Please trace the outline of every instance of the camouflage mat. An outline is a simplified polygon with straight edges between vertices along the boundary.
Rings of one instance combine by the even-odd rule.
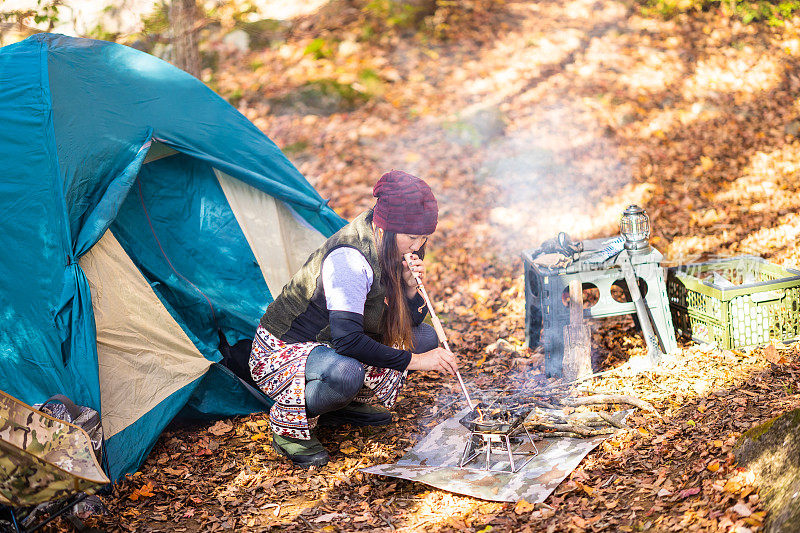
[[[464,468],[458,466],[470,432],[457,422],[469,411],[466,409],[438,425],[411,450],[395,464],[384,464],[362,469],[363,472],[421,482],[433,487],[490,501],[513,502],[523,499],[531,503],[543,502],[559,484],[581,461],[592,450],[609,436],[600,436],[589,439],[555,438],[536,441],[539,453],[515,473],[507,472],[493,472]],[[499,470],[508,466],[508,461],[492,462],[492,469]]]
[[[92,492],[110,482],[103,472],[94,454],[90,438],[81,428],[50,416],[0,391],[0,504],[15,506],[33,506],[83,491]]]

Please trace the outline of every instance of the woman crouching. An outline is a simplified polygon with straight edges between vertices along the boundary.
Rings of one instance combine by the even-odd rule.
[[[270,412],[273,448],[300,466],[323,465],[330,459],[327,451],[312,434],[310,421],[318,417],[321,425],[350,424],[360,426],[389,424],[393,418],[389,411],[405,381],[407,370],[430,370],[455,374],[457,365],[454,354],[439,346],[434,329],[422,322],[427,312],[423,298],[418,294],[412,272],[424,278],[424,248],[438,221],[438,205],[428,185],[421,179],[401,171],[393,170],[382,176],[373,189],[376,204],[328,239],[306,262],[267,309],[256,332],[249,363],[253,379],[275,403]],[[405,262],[403,255],[411,253],[410,260]],[[371,403],[376,398],[382,405]]]

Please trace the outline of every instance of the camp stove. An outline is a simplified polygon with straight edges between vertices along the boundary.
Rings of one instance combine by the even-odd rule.
[[[531,409],[527,408],[517,409],[502,408],[493,409],[480,402],[476,407],[458,421],[471,432],[458,467],[475,470],[516,473],[539,453],[531,435],[525,427],[524,422]],[[508,460],[508,467],[495,468],[492,464],[493,456],[500,454],[496,464],[503,465]]]

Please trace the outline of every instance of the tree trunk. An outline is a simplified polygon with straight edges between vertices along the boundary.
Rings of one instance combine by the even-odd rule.
[[[198,8],[195,0],[172,0],[169,10],[169,17],[172,33],[173,57],[173,64],[190,74],[199,78],[200,74],[200,59],[196,34],[198,17]]]
[[[735,452],[740,466],[744,466],[755,474],[760,496],[763,500],[768,513],[765,528],[766,533],[794,533],[800,530],[800,409],[796,409],[752,429],[744,434]]]

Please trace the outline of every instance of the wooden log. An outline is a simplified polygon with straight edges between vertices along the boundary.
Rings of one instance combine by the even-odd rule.
[[[534,397],[533,402],[536,406],[543,408],[556,410],[558,407],[550,403],[539,399]]]
[[[584,377],[592,373],[591,362],[591,340],[589,328],[585,326],[583,318],[583,304],[582,285],[579,279],[571,280],[569,285],[570,301],[570,324],[564,327],[563,333],[564,337],[564,355],[562,365],[562,374],[564,379],[570,381]]]
[[[603,435],[610,435],[616,432],[617,428],[612,428],[594,429],[585,427],[583,428],[566,424],[542,425],[526,424],[526,426],[531,432],[544,437],[552,437],[563,436],[579,438],[590,438]]]
[[[552,424],[548,424],[537,422],[526,423],[526,426],[535,430],[549,430],[574,433],[585,437],[594,436],[596,435],[596,430],[586,426],[577,424],[562,424],[556,423]]]
[[[605,412],[600,411],[596,414],[606,422],[613,426],[617,428],[623,429],[627,429],[629,427],[623,422],[614,416],[610,414]]]
[[[600,394],[595,395],[579,397],[567,397],[559,399],[561,404],[569,406],[581,406],[599,404],[622,404],[631,405],[642,409],[648,412],[656,414],[660,418],[662,417],[653,406],[646,401],[636,397],[628,395]]]

